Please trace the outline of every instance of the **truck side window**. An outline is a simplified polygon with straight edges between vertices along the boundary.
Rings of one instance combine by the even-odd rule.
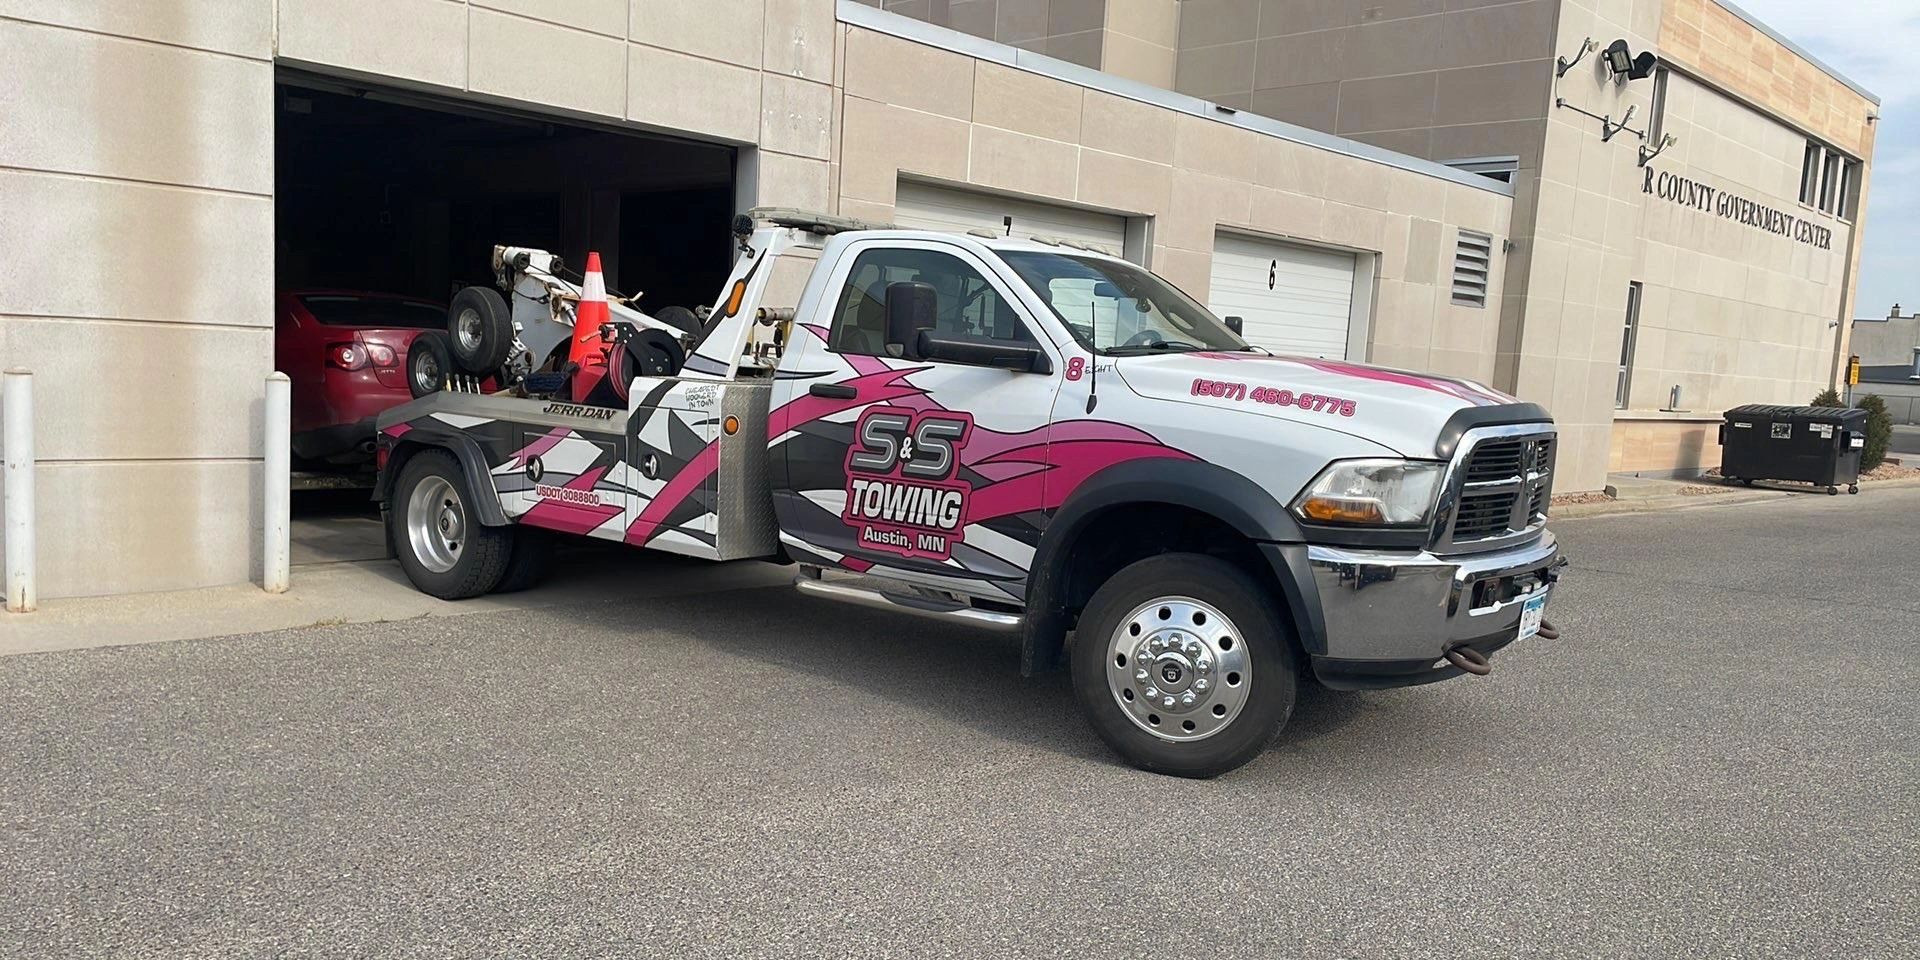
[[[856,258],[838,306],[831,335],[831,349],[836,352],[880,356],[889,355],[885,345],[885,297],[888,284],[904,281],[919,281],[933,285],[937,296],[935,333],[945,338],[997,340],[1031,344],[1036,342],[1018,312],[980,273],[953,255],[931,250],[895,248],[867,250]]]

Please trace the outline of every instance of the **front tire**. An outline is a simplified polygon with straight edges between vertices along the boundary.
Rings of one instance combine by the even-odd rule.
[[[406,463],[396,483],[390,517],[394,526],[392,539],[400,565],[410,581],[421,591],[444,600],[464,599],[490,592],[501,582],[511,557],[515,530],[511,527],[489,527],[480,523],[468,500],[469,492],[457,460],[445,451],[436,449],[419,452]]]
[[[1196,554],[1167,554],[1139,561],[1119,571],[1097,590],[1081,615],[1070,656],[1073,687],[1083,713],[1103,740],[1130,763],[1144,770],[1183,777],[1208,778],[1236,769],[1256,757],[1284,728],[1295,702],[1297,681],[1291,633],[1277,608],[1251,576],[1219,558]]]

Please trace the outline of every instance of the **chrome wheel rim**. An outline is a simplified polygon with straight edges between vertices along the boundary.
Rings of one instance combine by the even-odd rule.
[[[415,556],[426,568],[435,573],[444,573],[452,569],[459,559],[464,544],[465,512],[459,494],[447,479],[430,475],[417,484],[409,498],[407,514],[407,528],[410,545]]]
[[[456,323],[456,333],[463,351],[469,355],[478,352],[481,343],[482,331],[481,320],[476,309],[466,308],[459,313]]]
[[[1251,665],[1241,633],[1219,609],[1195,598],[1171,596],[1144,602],[1123,618],[1110,639],[1107,652],[1107,676],[1114,701],[1137,727],[1158,739],[1187,743],[1214,735],[1231,725],[1246,704],[1251,684]]]

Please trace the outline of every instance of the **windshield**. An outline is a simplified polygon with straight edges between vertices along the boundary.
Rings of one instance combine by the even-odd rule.
[[[420,302],[387,298],[344,295],[307,295],[300,298],[302,305],[323,325],[334,326],[443,329],[448,321],[444,308]]]
[[[1002,251],[1002,257],[1082,343],[1097,353],[1115,355],[1152,352],[1248,349],[1248,345],[1205,308],[1163,280],[1131,264],[1101,258],[1034,251]]]

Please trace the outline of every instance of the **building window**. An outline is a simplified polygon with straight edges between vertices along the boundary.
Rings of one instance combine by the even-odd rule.
[[[1920,349],[1914,349],[1911,379],[1920,379]]]
[[[1863,169],[1863,162],[1850,160],[1843,165],[1843,179],[1839,194],[1837,215],[1846,220],[1851,221],[1857,219]]]
[[[1816,206],[1818,198],[1821,168],[1824,151],[1819,143],[1811,141],[1807,143],[1803,157],[1803,171],[1799,199],[1801,203],[1810,206]]]
[[[1491,266],[1492,237],[1486,234],[1463,230],[1458,234],[1451,300],[1454,304],[1483,308],[1486,303]]]
[[[1616,389],[1616,409],[1626,409],[1628,405],[1633,357],[1636,345],[1638,321],[1642,295],[1642,283],[1632,282],[1629,289]]]
[[[941,337],[1035,344],[1019,313],[981,273],[958,258],[947,253],[916,248],[872,249],[860,254],[850,270],[831,335],[831,349],[837,353],[876,356],[888,355],[885,325],[885,289],[894,282],[917,281],[932,285],[936,295],[934,332]]]
[[[1830,214],[1839,214],[1840,208],[1841,181],[1844,157],[1833,151],[1827,149],[1822,167],[1822,182],[1819,209]]]
[[[1654,83],[1651,101],[1651,115],[1649,123],[1648,141],[1656,146],[1661,142],[1664,132],[1664,124],[1670,71],[1662,66],[1654,73]]]

